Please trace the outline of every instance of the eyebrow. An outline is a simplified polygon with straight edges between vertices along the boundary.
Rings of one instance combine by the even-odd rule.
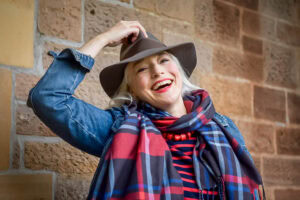
[[[133,66],[134,67],[143,61],[143,60],[146,58],[142,59],[135,63]],[[161,52],[157,54],[158,57],[159,55],[159,57],[165,54],[167,55],[167,53],[165,52]]]

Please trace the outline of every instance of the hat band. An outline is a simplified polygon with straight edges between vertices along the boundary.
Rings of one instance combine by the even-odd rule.
[[[143,39],[139,41],[134,45],[129,46],[128,48],[123,51],[121,57],[120,55],[120,59],[121,61],[130,57],[134,56],[134,55],[143,51],[155,48],[166,47],[166,45],[155,40],[149,39]]]

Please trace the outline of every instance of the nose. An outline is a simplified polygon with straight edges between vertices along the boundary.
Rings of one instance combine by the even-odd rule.
[[[151,73],[152,78],[156,78],[163,74],[164,74],[164,70],[163,67],[158,64],[154,64],[153,63],[151,72],[152,74]]]

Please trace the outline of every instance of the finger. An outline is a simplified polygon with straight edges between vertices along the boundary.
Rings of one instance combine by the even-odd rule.
[[[146,38],[147,37],[148,37],[147,33],[144,27],[137,21],[129,21],[129,24],[132,26],[134,26],[138,28],[142,31]]]

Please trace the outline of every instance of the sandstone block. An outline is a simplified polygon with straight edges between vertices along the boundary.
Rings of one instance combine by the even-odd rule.
[[[34,114],[33,110],[25,105],[17,105],[16,114],[16,133],[18,134],[25,135],[29,135],[48,136],[56,136],[38,117]]]
[[[252,88],[250,84],[246,83],[241,83],[220,78],[208,75],[202,75],[199,81],[198,85],[208,91],[213,101],[216,108],[216,111],[229,116],[235,115],[240,116],[251,116],[251,104]]]
[[[61,174],[71,175],[75,176],[79,174],[83,175],[89,174],[89,175],[95,172],[99,159],[93,156],[87,154],[79,150],[64,142],[60,143],[51,143],[29,142],[25,142],[24,155],[24,162],[25,168],[36,170],[51,170],[57,172]]]
[[[289,45],[292,45],[298,47],[300,46],[300,36],[299,38],[300,32],[300,27],[298,26],[291,26],[291,25],[280,22],[278,22],[277,29],[277,36],[279,40]]]
[[[85,3],[85,36],[84,40],[87,41],[91,39],[98,34],[106,31],[111,27],[121,20],[135,20],[135,13],[134,9],[133,9],[122,7],[118,5],[114,5],[107,3],[103,3],[99,1],[95,0],[86,0]]]
[[[275,23],[273,19],[258,14],[253,12],[244,10],[242,18],[242,30],[248,34],[258,37],[265,38],[273,40],[275,39],[275,33],[276,35],[275,28]]]
[[[239,6],[240,6],[250,9],[254,10],[258,10],[258,6],[259,2],[258,0],[252,0],[248,1],[242,0],[224,0],[230,2]]]
[[[14,1],[10,0],[1,0],[0,9],[0,21],[1,33],[0,42],[1,46],[0,51],[0,63],[6,65],[22,67],[28,68],[32,68],[34,64],[34,9],[35,1],[33,0]]]
[[[79,42],[81,41],[82,34],[81,31],[82,27],[81,26],[81,0],[56,0],[52,1],[42,0],[38,2],[39,4],[38,27],[39,31],[44,34],[51,36],[57,37],[62,39],[71,40]]]
[[[288,93],[288,99],[287,97],[288,105],[288,112],[290,123],[295,123],[300,124],[300,95],[295,94],[291,93]]]
[[[275,200],[274,194],[274,190],[273,187],[267,187],[269,186],[265,187],[264,186],[265,190],[266,198],[269,200]]]
[[[78,87],[75,91],[75,92],[74,96],[80,99],[97,107],[100,108],[104,109],[108,107],[110,99],[106,94],[98,81],[96,82],[87,81],[83,81]]]
[[[253,159],[254,163],[256,167],[260,173],[261,174],[262,173],[261,166],[261,160],[260,156],[257,156],[251,155]]]
[[[300,195],[300,190],[298,189],[275,189],[275,199],[278,200],[283,200],[294,199],[298,199]]]
[[[25,200],[33,199],[48,200],[52,200],[52,175],[50,174],[10,174],[6,175],[0,175],[0,199],[27,199]]]
[[[220,74],[235,77],[239,77],[243,78],[257,82],[261,82],[263,79],[263,61],[262,57],[254,56],[256,55],[246,54],[242,54],[238,52],[234,51],[227,50],[223,48],[216,48],[214,49],[213,58],[213,71]]]
[[[285,99],[285,95],[283,91],[266,88],[255,86],[254,89],[254,115],[256,118],[260,118],[269,120],[274,121],[285,122],[286,120]]]
[[[240,15],[239,9],[233,6],[227,5],[220,1],[204,0],[200,1],[195,1],[195,16],[194,20],[195,24],[195,32],[201,39],[236,47],[239,43],[240,25],[239,21]]]
[[[20,166],[20,147],[18,142],[16,140],[14,143],[13,156],[12,160],[13,158],[12,166],[14,169],[18,169]]]
[[[84,200],[87,198],[91,181],[92,180],[92,176],[84,177],[79,177],[81,176],[75,177],[69,177],[61,175],[60,174],[57,178],[55,193],[56,200],[74,199],[79,200]]]
[[[247,36],[243,36],[242,39],[243,46],[243,50],[246,51],[257,54],[258,55],[262,55],[263,51],[263,44],[262,40],[258,39],[255,39]]]
[[[0,69],[0,97],[1,95],[0,102],[0,111],[1,115],[0,120],[0,128],[1,132],[0,137],[0,170],[5,170],[9,168],[9,155],[10,149],[9,151],[11,124],[11,107],[12,85],[12,75],[11,71],[4,69]]]
[[[244,137],[248,150],[252,153],[260,154],[261,153],[274,153],[274,139],[275,131],[274,127],[270,125],[254,123],[252,122],[239,121],[236,123]]]
[[[135,15],[133,19],[136,20],[137,20],[143,25],[145,29],[155,35],[155,37],[159,39],[160,41],[162,38],[162,30],[164,26],[161,21],[163,20],[163,18],[155,15],[149,14],[148,12],[140,11],[135,11]]]
[[[279,46],[274,44],[269,43],[265,45],[264,53],[265,51],[264,66],[266,71],[265,72],[265,81],[266,83],[278,86],[291,88],[295,88],[297,85],[297,64],[298,62],[296,58],[295,52],[291,49]]]
[[[119,62],[119,55],[111,53],[108,48],[105,48],[103,52],[102,50],[97,56],[95,59],[95,63],[92,70],[88,73],[86,75],[84,81],[89,81],[100,84],[99,77],[100,72],[106,67],[112,64]]]
[[[263,160],[263,173],[264,177],[263,178],[264,182],[266,185],[287,186],[299,186],[300,184],[300,173],[299,169],[300,161],[299,159],[286,158],[282,158],[274,157],[270,158],[264,157]]]
[[[156,0],[148,1],[150,0],[134,0],[134,2],[133,3],[136,8],[138,8],[148,10],[154,12],[156,11]]]
[[[160,17],[160,21],[159,22],[163,32],[165,32],[181,34],[185,36],[192,36],[194,32],[194,27],[192,24],[182,21],[175,20],[165,17]],[[158,39],[160,39],[159,37]]]
[[[167,17],[175,18],[191,22],[193,22],[194,14],[194,0],[156,0],[156,9],[159,14],[169,16]]]
[[[288,21],[295,22],[297,17],[297,9],[296,11],[297,5],[297,1],[291,0],[262,0],[264,1],[260,1],[260,11],[265,14],[268,15],[272,15],[270,16],[276,17],[287,20]]]
[[[276,131],[277,150],[279,154],[300,155],[300,128],[278,128]]]
[[[189,42],[193,42],[195,44],[196,50],[197,61],[197,66],[192,74],[192,76],[196,75],[195,71],[199,69],[199,73],[209,73],[213,70],[211,70],[212,62],[212,47],[208,44],[206,44],[197,39],[194,39],[188,36],[180,35],[167,32],[163,31],[163,42],[167,45],[175,45],[181,43]],[[196,77],[194,78],[198,78],[200,77]]]
[[[16,78],[15,93],[16,98],[20,100],[26,101],[28,97],[29,93],[29,92],[36,84],[39,80],[41,78],[35,75],[20,73],[22,74],[16,74]]]

